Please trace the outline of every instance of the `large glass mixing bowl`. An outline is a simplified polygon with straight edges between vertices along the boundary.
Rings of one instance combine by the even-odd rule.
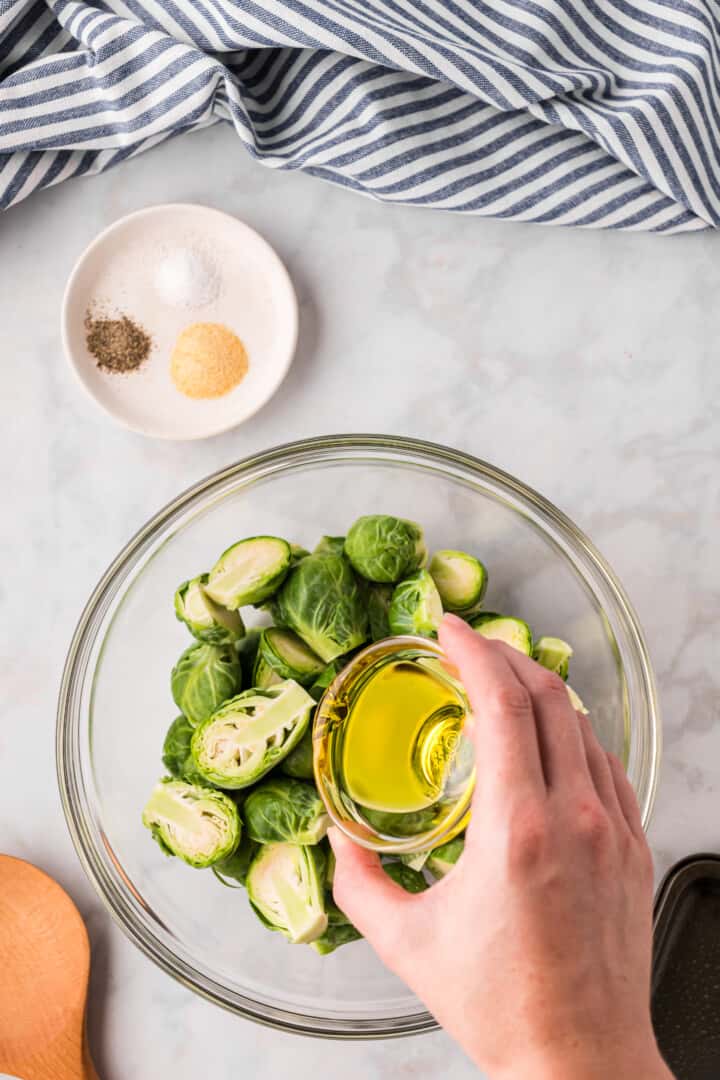
[[[537,633],[561,636],[573,643],[572,684],[584,699],[603,744],[623,757],[647,824],[652,807],[660,752],[660,733],[652,671],[638,622],[618,581],[591,543],[562,513],[519,481],[472,457],[443,447],[395,437],[339,436],[314,439],[274,449],[224,469],[190,489],[158,513],[124,548],[92,594],[72,640],[60,694],[57,739],[59,783],[68,824],[82,864],[106,906],[133,942],[166,971],[197,992],[239,1014],[286,1030],[333,1037],[399,1036],[431,1029],[436,1024],[416,998],[384,968],[365,942],[350,945],[325,958],[267,931],[250,911],[244,892],[222,888],[211,873],[194,871],[176,859],[164,858],[141,823],[141,810],[162,769],[159,754],[165,732],[176,711],[169,693],[169,670],[189,639],[173,614],[172,599],[177,583],[207,568],[232,541],[248,535],[277,534],[311,548],[322,533],[341,535],[359,514],[387,512],[422,522],[430,548],[451,547],[476,552],[490,568],[486,608],[523,616]]]

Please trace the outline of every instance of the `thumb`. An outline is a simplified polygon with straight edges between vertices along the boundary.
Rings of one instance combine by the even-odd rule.
[[[378,854],[356,844],[334,826],[327,833],[336,858],[336,865],[333,884],[333,896],[338,906],[357,928],[378,951],[386,955],[393,941],[398,940],[398,933],[407,919],[409,906],[415,898],[407,893],[384,872]]]

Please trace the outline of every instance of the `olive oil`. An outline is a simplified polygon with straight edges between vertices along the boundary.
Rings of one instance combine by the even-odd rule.
[[[462,685],[447,670],[444,655],[436,642],[421,637],[401,636],[380,640],[357,654],[333,681],[319,704],[313,727],[314,768],[317,785],[333,821],[360,844],[383,852],[410,853],[436,847],[466,827],[475,779],[473,744],[462,735],[468,704]]]
[[[464,711],[454,690],[448,683],[418,664],[400,660],[387,664],[360,689],[347,718],[343,740],[342,767],[346,791],[355,802],[368,809],[403,814],[425,809],[435,803],[442,794],[446,770],[456,748],[464,717]]]

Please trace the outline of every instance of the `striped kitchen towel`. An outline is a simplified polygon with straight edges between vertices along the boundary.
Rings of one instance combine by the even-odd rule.
[[[75,176],[101,171],[176,134],[223,120],[231,123],[248,152],[268,167],[299,170],[381,200],[526,221],[673,233],[716,227],[720,221],[720,4],[715,0],[99,0],[0,0],[0,208],[10,207],[36,189]]]

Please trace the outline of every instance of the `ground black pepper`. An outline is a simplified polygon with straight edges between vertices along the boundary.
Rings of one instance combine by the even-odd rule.
[[[126,315],[115,318],[96,316],[87,311],[84,322],[87,348],[96,361],[99,368],[112,373],[125,373],[136,370],[148,358],[152,345],[152,340],[145,330]]]

